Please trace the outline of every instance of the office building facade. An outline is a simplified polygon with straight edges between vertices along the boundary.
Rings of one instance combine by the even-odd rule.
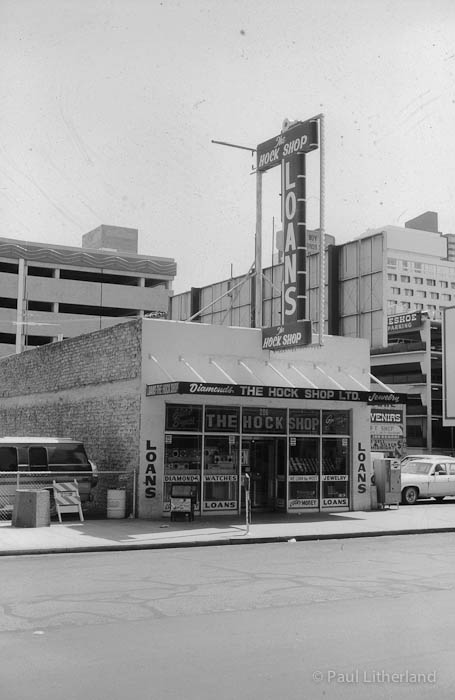
[[[141,255],[137,253],[137,229],[103,225],[83,236],[81,248],[0,238],[0,356],[6,355],[110,326],[127,319],[146,315],[167,317],[176,267],[175,259]]]

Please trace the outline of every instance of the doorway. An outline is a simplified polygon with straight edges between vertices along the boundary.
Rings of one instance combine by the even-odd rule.
[[[286,439],[274,437],[258,437],[244,438],[242,442],[242,471],[249,471],[251,479],[251,508],[258,510],[274,510],[281,505],[281,487],[284,481],[286,466]]]

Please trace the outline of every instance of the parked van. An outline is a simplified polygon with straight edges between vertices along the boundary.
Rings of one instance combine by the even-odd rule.
[[[92,489],[96,486],[98,479],[98,474],[96,465],[88,459],[83,443],[69,438],[41,437],[0,437],[0,508],[11,510],[14,500],[16,488],[48,488],[51,492],[53,480],[63,482],[76,479],[82,504],[90,500]]]
[[[434,498],[438,501],[442,501],[446,496],[455,496],[455,458],[430,455],[424,458],[420,457],[401,465],[401,491],[403,504],[412,505],[419,499]]]

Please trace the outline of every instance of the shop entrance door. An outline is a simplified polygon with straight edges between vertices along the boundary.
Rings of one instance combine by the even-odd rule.
[[[252,509],[274,510],[277,505],[278,478],[284,468],[286,456],[286,443],[285,438],[267,437],[257,437],[242,439],[242,470],[249,469],[251,480],[251,505]]]

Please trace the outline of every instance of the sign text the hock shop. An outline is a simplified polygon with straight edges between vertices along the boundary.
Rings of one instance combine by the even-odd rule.
[[[146,385],[146,396],[156,396],[169,393],[214,396],[251,397],[283,399],[345,401],[365,402],[370,405],[391,405],[406,404],[407,394],[394,393],[328,389],[251,385],[205,383],[201,382],[173,382],[166,385],[173,388],[171,392],[162,389],[163,385]]]
[[[293,325],[272,327],[262,329],[262,349],[268,349],[277,351],[310,344],[312,340],[312,330],[310,320],[300,321]]]
[[[296,153],[309,152],[318,148],[318,127],[317,120],[311,120],[303,122],[299,122],[294,126],[279,135],[268,140],[262,143],[257,146],[257,170],[264,171],[273,167],[280,165],[282,160]]]

